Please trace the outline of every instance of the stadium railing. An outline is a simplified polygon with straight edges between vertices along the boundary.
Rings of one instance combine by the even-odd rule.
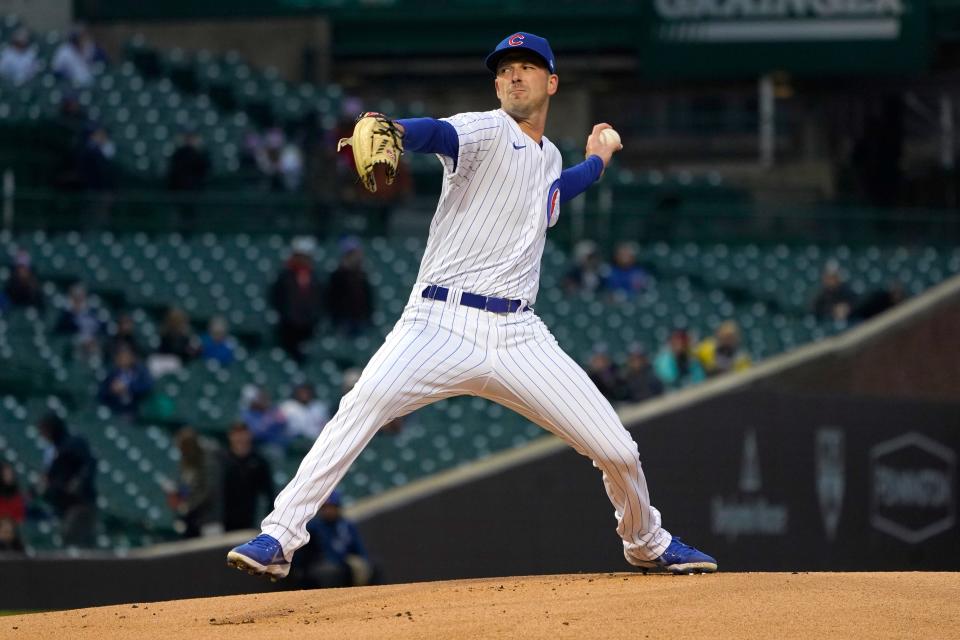
[[[687,198],[680,191],[674,199],[666,192],[625,197],[601,187],[596,195],[572,201],[562,213],[568,219],[551,230],[550,239],[565,246],[588,238],[605,247],[622,240],[681,242],[839,243],[851,245],[902,243],[953,245],[960,241],[960,212],[946,209],[884,209],[856,206],[827,205],[778,207],[738,201],[710,202],[708,198]],[[364,216],[375,211],[360,205],[343,205],[308,194],[221,190],[185,193],[151,189],[107,192],[68,192],[47,188],[23,188],[4,194],[3,227],[14,230],[93,230],[173,232],[226,232],[330,235],[339,232],[382,235],[389,232]],[[432,201],[424,200],[403,208],[427,220],[432,213]]]

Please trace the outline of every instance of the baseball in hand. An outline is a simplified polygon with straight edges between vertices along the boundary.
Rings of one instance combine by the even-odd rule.
[[[615,146],[619,149],[621,145],[621,139],[616,130],[611,128],[609,129],[605,129],[598,135],[601,143]]]

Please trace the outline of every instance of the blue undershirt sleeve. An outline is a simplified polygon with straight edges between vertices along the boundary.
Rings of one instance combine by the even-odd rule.
[[[584,161],[562,171],[560,178],[560,202],[564,203],[581,194],[599,178],[603,170],[604,166],[602,159],[596,155],[591,155]]]
[[[441,154],[449,157],[456,161],[459,149],[459,138],[456,130],[451,123],[430,118],[412,118],[396,120],[404,127],[404,151]]]

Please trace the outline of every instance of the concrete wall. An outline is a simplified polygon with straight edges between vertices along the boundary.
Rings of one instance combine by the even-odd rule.
[[[115,57],[119,57],[126,42],[137,33],[143,35],[149,44],[164,49],[181,48],[190,52],[204,49],[219,53],[236,50],[250,63],[260,67],[275,67],[284,78],[293,81],[309,80],[322,83],[330,77],[326,54],[329,50],[329,22],[323,17],[307,18],[267,18],[261,19],[177,21],[132,23],[99,23],[90,27],[99,42]],[[316,57],[316,66],[310,78],[304,78],[304,51],[312,51]]]
[[[72,18],[72,2],[68,0],[0,0],[0,15],[17,14],[31,29],[44,31],[49,30],[65,30],[70,25]]]
[[[722,571],[960,570],[956,515],[958,496],[956,460],[960,452],[960,403],[942,404],[836,396],[746,391],[718,396],[698,405],[659,415],[633,428],[653,500],[669,530],[717,557]],[[364,521],[362,528],[369,548],[379,551],[387,579],[398,582],[499,575],[630,570],[622,557],[611,506],[603,492],[599,474],[588,461],[567,449],[469,484],[458,486]]]
[[[960,401],[960,296],[920,314],[909,323],[894,327],[859,345],[804,364],[795,369],[763,380],[758,386],[762,388],[811,392],[844,393],[938,401]]]
[[[255,578],[228,568],[225,562],[226,552],[240,541],[234,537],[228,541],[200,544],[182,543],[168,553],[156,554],[133,553],[130,558],[95,553],[78,557],[65,555],[28,558],[0,555],[0,610],[42,610],[76,608],[123,603],[148,602],[185,598],[262,592],[282,589],[288,586],[281,583],[274,584],[263,578]]]

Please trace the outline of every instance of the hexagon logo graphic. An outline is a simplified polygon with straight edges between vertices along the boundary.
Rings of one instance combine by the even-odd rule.
[[[871,523],[874,528],[909,544],[917,544],[952,528],[956,521],[956,498],[954,488],[956,454],[952,449],[922,434],[911,432],[873,446],[870,453],[872,492]]]

